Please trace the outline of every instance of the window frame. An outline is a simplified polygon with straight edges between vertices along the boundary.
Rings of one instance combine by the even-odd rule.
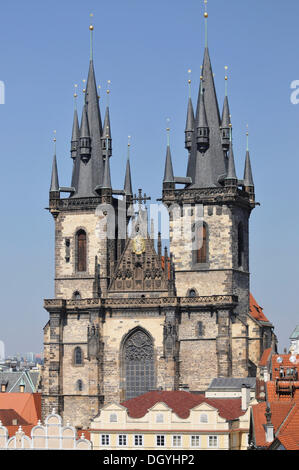
[[[182,447],[182,435],[177,435],[177,434],[172,436],[172,447],[174,447],[178,448]],[[178,439],[179,443],[180,444],[175,444],[175,439]]]
[[[76,230],[75,241],[76,239],[75,247],[76,251],[75,256],[75,269],[76,273],[81,273],[83,274],[88,272],[88,244],[87,231],[83,228],[79,228]],[[80,257],[79,236],[84,234],[85,236],[85,242],[84,247],[85,253],[85,258],[83,261],[83,267],[86,269],[79,269],[81,262]]]
[[[76,346],[74,349],[73,358],[73,365],[76,367],[82,367],[84,364],[84,356],[82,348],[80,346]],[[80,350],[81,357],[81,361],[79,364],[77,361],[77,351],[79,351]]]
[[[219,442],[218,435],[208,435],[208,447],[211,448],[218,448],[219,446]],[[216,445],[210,445],[210,439],[213,439],[211,438],[216,439]]]
[[[133,438],[134,447],[143,447],[144,445],[144,435],[142,434],[135,434],[134,433]],[[141,444],[139,443],[136,444],[136,438],[140,438],[141,436]]]
[[[207,269],[209,266],[209,228],[208,224],[204,221],[203,222],[199,222],[200,225],[198,227],[198,223],[193,224],[192,230],[193,234],[192,239],[192,262],[193,268],[201,270],[202,269]],[[193,244],[195,243],[197,235],[197,231],[201,229],[202,227],[204,231],[203,244],[201,248],[199,248],[193,249]],[[199,253],[203,248],[205,242],[205,259],[201,261],[199,259]]]
[[[202,436],[194,434],[196,435],[191,435],[190,438],[190,447],[193,448],[200,448],[201,446],[201,437]],[[193,438],[197,441],[198,441],[198,445],[194,445],[192,444]]]
[[[101,446],[106,447],[106,446],[110,446],[110,434],[101,434]],[[104,444],[103,441],[104,440],[106,441],[107,439],[108,437],[108,443],[105,442]]]
[[[156,434],[156,447],[165,447],[166,445],[166,438],[165,434]],[[163,439],[163,444],[158,444],[158,440],[159,438]]]
[[[118,446],[119,447],[127,447],[128,445],[128,435],[126,434],[118,434],[118,440],[117,438]],[[124,438],[125,442],[126,443],[119,443],[121,442],[121,438]]]

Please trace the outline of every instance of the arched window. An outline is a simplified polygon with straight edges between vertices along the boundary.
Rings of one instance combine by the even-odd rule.
[[[125,391],[126,400],[145,393],[154,388],[155,380],[154,357],[154,351],[153,342],[149,335],[144,331],[140,329],[135,329],[126,339],[123,345],[123,359]]]
[[[200,224],[194,228],[195,234],[193,241],[193,260],[194,264],[203,264],[207,263],[207,258],[208,252],[207,248],[208,240],[208,233],[207,226],[204,222],[203,224]]]
[[[86,233],[84,230],[80,230],[77,232],[76,239],[76,246],[77,250],[76,263],[76,270],[80,272],[85,272],[87,269],[87,244]]]
[[[81,348],[80,347],[76,347],[74,351],[74,361],[75,365],[82,365],[83,361],[83,357]]]
[[[79,291],[75,291],[73,294],[73,299],[75,300],[79,300],[81,299],[81,295]]]
[[[76,384],[76,390],[78,391],[82,391],[83,389],[83,384],[82,380],[78,380]]]
[[[191,288],[188,292],[188,297],[196,297],[197,295],[196,290],[192,288],[192,290]]]
[[[238,267],[242,267],[243,266],[244,258],[244,236],[243,225],[241,221],[238,226]]]

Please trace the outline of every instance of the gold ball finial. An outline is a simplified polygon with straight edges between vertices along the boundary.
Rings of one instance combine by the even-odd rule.
[[[93,25],[90,25],[89,27],[90,31],[93,31],[94,29]]]
[[[206,12],[204,12],[204,17],[207,18],[208,18],[208,13]]]

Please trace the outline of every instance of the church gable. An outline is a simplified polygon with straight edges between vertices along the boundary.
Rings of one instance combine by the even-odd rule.
[[[148,236],[144,237],[138,234],[136,236],[128,240],[126,247],[115,270],[111,284],[109,288],[109,292],[153,292],[155,291],[159,293],[164,292],[168,292],[168,263],[166,263],[166,269],[162,267],[162,259],[157,254],[155,250],[153,241]]]

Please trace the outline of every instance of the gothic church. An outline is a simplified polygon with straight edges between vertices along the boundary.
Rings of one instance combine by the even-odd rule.
[[[246,154],[244,176],[241,180],[236,177],[228,96],[224,98],[223,112],[220,116],[209,51],[206,43],[196,110],[189,97],[185,133],[185,144],[188,161],[185,177],[174,176],[170,145],[167,146],[161,201],[169,209],[170,249],[162,247],[161,235],[155,241],[147,227],[146,195],[134,196],[129,157],[127,161],[123,189],[112,189],[109,163],[112,156],[112,143],[109,106],[102,122],[93,61],[91,56],[80,125],[76,109],[74,113],[71,144],[73,169],[70,187],[60,187],[56,159],[54,154],[49,200],[49,211],[53,216],[55,228],[55,298],[46,300],[44,305],[50,317],[44,329],[43,410],[44,417],[55,407],[66,422],[86,427],[104,404],[123,401],[154,389],[204,391],[214,377],[253,377],[263,349],[276,346],[273,325],[264,317],[258,318],[250,308],[249,241],[249,217],[255,206],[255,191],[248,149]],[[182,230],[183,226],[191,226],[189,238]],[[138,202],[138,212],[134,213],[132,205]],[[197,214],[198,206],[201,212],[199,224]],[[127,227],[132,224],[131,235]],[[112,216],[116,222],[110,223]]]

